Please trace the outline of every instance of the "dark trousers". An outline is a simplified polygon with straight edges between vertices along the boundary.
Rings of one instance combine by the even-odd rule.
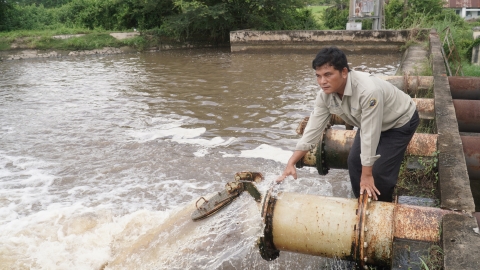
[[[418,112],[416,110],[410,121],[400,128],[396,128],[381,132],[379,144],[377,148],[377,154],[382,156],[374,163],[372,171],[376,188],[380,191],[381,195],[377,196],[379,201],[392,202],[392,198],[395,186],[397,182],[399,172],[404,156],[407,147],[414,134],[419,122]],[[362,170],[362,166],[360,156],[361,149],[360,136],[360,129],[358,129],[348,159],[348,168],[354,196],[358,198],[360,194],[360,181]]]

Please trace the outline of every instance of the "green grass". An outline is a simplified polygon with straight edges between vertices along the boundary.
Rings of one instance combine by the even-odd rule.
[[[429,253],[427,256],[423,256],[420,258],[422,265],[421,269],[430,270],[439,270],[443,269],[443,266],[444,256],[442,248],[440,247],[440,243],[434,243],[429,249]]]
[[[433,200],[438,200],[439,196],[439,192],[437,187],[438,181],[438,170],[437,166],[438,160],[438,153],[437,151],[433,157],[420,157],[406,156],[402,163],[394,195],[399,196],[410,196],[435,199]],[[422,169],[410,169],[406,167],[408,163],[413,161],[416,160],[421,165]]]
[[[480,66],[476,65],[473,65],[469,62],[464,61],[463,63],[462,61],[462,68],[464,76],[469,76],[480,77]]]
[[[330,6],[307,6],[307,8],[311,10],[314,17],[317,23],[318,23],[321,25],[323,25],[322,15],[323,11],[329,7]]]
[[[99,32],[99,31],[85,29],[75,28],[70,28],[60,27],[60,28],[53,30],[21,30],[6,32],[0,32],[0,38],[13,39],[36,36],[36,37],[60,35],[86,34],[88,33]]]
[[[48,49],[57,50],[86,50],[99,49],[105,47],[117,47],[128,46],[142,50],[146,47],[146,42],[143,36],[138,36],[133,38],[122,40],[118,40],[111,36],[110,36],[108,31],[96,30],[76,29],[60,28],[55,30],[27,31],[1,32],[0,35],[0,50],[10,50],[13,44],[19,48],[37,49],[44,50]],[[60,35],[74,35],[77,34],[82,34],[85,36],[73,37],[66,39],[61,39],[53,38],[53,36]]]

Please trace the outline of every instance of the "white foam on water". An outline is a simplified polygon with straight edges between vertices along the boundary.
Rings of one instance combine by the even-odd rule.
[[[167,141],[172,141],[181,144],[200,145],[202,147],[192,154],[197,157],[203,157],[209,154],[211,149],[220,146],[228,146],[237,139],[233,137],[226,139],[217,136],[211,139],[198,138],[206,132],[206,128],[205,127],[190,129],[181,127],[181,122],[177,122],[175,123],[163,124],[158,127],[140,130],[134,130],[128,131],[129,135],[139,142],[143,143],[146,142],[158,139],[164,139]]]
[[[0,154],[0,189],[0,224],[13,220],[27,213],[34,211],[32,208],[39,208],[52,202],[52,197],[48,192],[49,188],[55,180],[55,176],[50,174],[46,168],[53,165],[43,161],[32,157],[24,156],[12,156],[0,151]]]
[[[119,217],[114,217],[109,210],[100,208],[89,208],[78,205],[41,211],[32,215],[15,220],[0,226],[0,269],[99,269],[112,258],[112,246],[119,245],[127,245],[160,223],[168,217],[168,212],[158,210],[154,212],[143,210]]]
[[[189,139],[197,137],[205,133],[206,131],[205,127],[199,128],[190,129],[178,127],[172,127],[160,126],[162,127],[144,129],[142,130],[134,130],[128,131],[128,134],[136,140],[140,142],[146,142],[154,140],[168,137],[172,137],[176,140]]]
[[[46,209],[26,216],[20,217],[0,225],[0,269],[100,269],[104,267],[108,269],[221,269],[228,265],[235,269],[241,269],[249,265],[255,265],[254,269],[283,269],[282,264],[277,261],[272,263],[264,261],[259,255],[257,241],[263,234],[260,205],[245,191],[233,202],[212,216],[200,221],[191,221],[191,215],[195,208],[196,198],[188,203],[181,203],[168,210],[162,211],[138,210],[128,214],[116,215],[106,206],[87,207],[78,202],[67,206],[52,202]],[[331,187],[316,179],[298,179],[299,182],[287,181],[279,187],[281,191],[294,192],[301,186],[307,185],[312,189],[312,193],[326,195],[331,193]],[[195,188],[211,192],[210,185],[199,186],[189,181],[164,180],[161,184],[171,191],[172,187],[180,185],[182,189]],[[256,185],[262,195],[272,186],[276,174],[265,175],[265,180]],[[282,258],[290,258],[285,253]],[[294,257],[293,262],[299,261]],[[204,196],[209,198],[212,194]]]
[[[232,203],[210,217],[197,221],[192,221],[190,216],[195,209],[195,200],[170,212],[172,214],[162,222],[128,245],[114,245],[112,259],[107,265],[105,269],[221,269],[223,265],[230,265],[233,270],[244,264],[247,255],[255,257],[255,261],[246,262],[250,265],[259,264],[269,265],[259,256],[257,241],[263,234],[263,223],[261,217],[260,203],[256,203],[251,196],[244,192]],[[272,183],[273,178],[268,175],[268,179],[256,185],[260,192],[265,193]],[[209,199],[213,194],[204,197]],[[271,269],[279,269],[275,267]]]
[[[293,152],[291,151],[284,150],[280,148],[264,144],[262,144],[256,148],[252,150],[244,150],[240,152],[242,153],[238,155],[238,157],[247,158],[260,158],[272,160],[282,163],[286,164],[288,161]],[[225,158],[228,155],[224,155]]]
[[[194,138],[189,138],[177,137],[175,136],[170,140],[181,144],[191,144],[203,146],[208,147],[224,146],[228,146],[230,144],[234,141],[236,139],[232,137],[227,140],[226,140],[221,137],[215,137],[210,140],[206,139]]]

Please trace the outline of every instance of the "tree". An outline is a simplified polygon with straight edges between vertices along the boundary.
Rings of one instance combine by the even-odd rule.
[[[42,5],[47,8],[55,7],[59,7],[72,1],[73,0],[16,0],[15,2],[21,5],[29,6],[30,5],[34,4],[37,6]]]
[[[12,8],[11,4],[10,4],[3,0],[0,0],[0,31],[10,30],[9,29],[8,24],[9,26],[9,15],[8,17],[9,12]]]
[[[174,5],[180,12],[175,15],[169,16],[162,26],[162,30],[164,34],[183,40],[195,39],[196,40],[209,40],[217,43],[228,41],[229,32],[234,30],[243,29],[274,30],[303,29],[312,29],[316,27],[315,22],[311,13],[305,10],[304,3],[300,0],[246,0],[242,1],[234,0],[174,0]]]
[[[331,7],[324,10],[323,14],[322,14],[325,26],[331,29],[338,30],[345,29],[348,21],[349,13],[349,0],[335,0],[335,4]]]

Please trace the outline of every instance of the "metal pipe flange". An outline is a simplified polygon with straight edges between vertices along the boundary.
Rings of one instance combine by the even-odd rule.
[[[328,127],[323,131],[320,140],[317,146],[315,155],[316,157],[316,166],[317,170],[320,175],[324,175],[328,174],[329,168],[326,161],[327,157],[327,155],[325,151],[325,144],[326,134]]]

